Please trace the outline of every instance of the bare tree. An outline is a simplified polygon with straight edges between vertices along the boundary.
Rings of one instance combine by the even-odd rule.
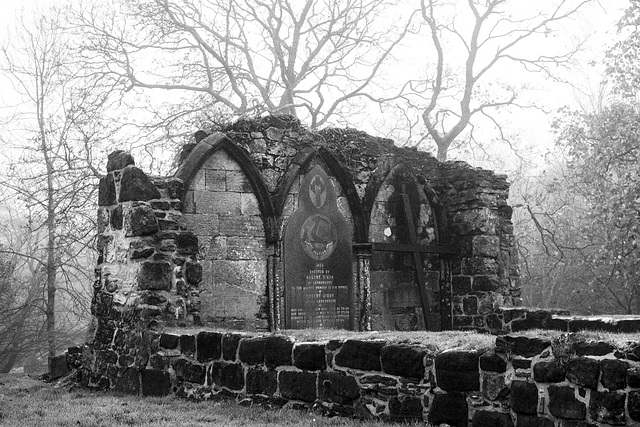
[[[31,236],[29,246],[7,245],[2,252],[33,262],[33,275],[23,279],[30,283],[29,289],[39,284],[43,286],[42,304],[36,304],[44,313],[48,355],[53,357],[58,349],[57,337],[62,327],[87,312],[91,268],[86,263],[94,233],[94,209],[92,202],[97,185],[97,169],[93,163],[93,152],[101,146],[100,138],[108,134],[108,130],[100,126],[101,110],[108,100],[108,92],[91,90],[98,84],[88,78],[74,61],[73,48],[70,35],[63,31],[60,12],[52,10],[31,17],[21,16],[16,27],[0,50],[0,68],[14,89],[4,94],[2,109],[4,122],[2,139],[4,164],[8,165],[0,177],[4,205],[20,212],[22,229]],[[6,246],[13,228],[4,226],[0,237]],[[30,298],[25,298],[20,305],[35,306]]]
[[[428,30],[434,57],[433,70],[426,80],[408,82],[410,96],[406,98],[410,106],[421,111],[421,118],[427,132],[423,139],[431,137],[437,146],[437,158],[442,161],[446,160],[449,148],[466,131],[474,128],[473,118],[479,116],[495,127],[503,140],[507,142],[495,112],[504,107],[533,105],[520,103],[522,88],[496,79],[495,71],[522,71],[542,73],[548,77],[555,78],[554,68],[569,64],[573,56],[582,46],[580,41],[564,50],[545,42],[569,20],[574,18],[591,0],[562,0],[523,5],[522,2],[503,0],[469,0],[465,1],[421,0],[421,14]],[[548,50],[540,51],[536,45],[537,41],[544,44]]]
[[[92,54],[91,66],[127,86],[129,90],[169,90],[182,108],[169,111],[160,118],[165,124],[186,117],[190,118],[206,109],[214,114],[247,114],[268,111],[292,114],[305,120],[313,129],[351,116],[359,102],[371,97],[377,88],[375,80],[396,47],[413,28],[416,11],[407,13],[405,8],[392,10],[393,2],[386,0],[306,0],[302,1],[284,0],[146,0],[134,2],[122,1],[112,10],[86,4],[79,12],[69,11],[72,21],[84,30],[85,52]]]

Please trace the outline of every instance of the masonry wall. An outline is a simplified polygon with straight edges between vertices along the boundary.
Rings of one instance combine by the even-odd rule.
[[[552,339],[512,335],[497,337],[493,347],[481,350],[438,350],[428,342],[409,344],[390,343],[380,340],[333,340],[326,342],[300,342],[283,335],[258,336],[246,334],[202,331],[196,334],[150,333],[138,335],[135,355],[113,348],[111,359],[103,368],[107,375],[96,377],[98,359],[85,352],[80,376],[85,385],[147,396],[163,396],[171,394],[202,400],[230,397],[277,406],[315,409],[323,414],[395,420],[424,420],[436,425],[443,423],[453,426],[581,426],[640,425],[640,342],[630,342],[621,348],[607,342],[588,340],[579,335],[562,334]],[[75,363],[75,357],[59,358],[59,363]]]

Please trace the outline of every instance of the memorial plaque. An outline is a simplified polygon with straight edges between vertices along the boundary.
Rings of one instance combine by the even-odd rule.
[[[286,327],[294,329],[311,328],[349,328],[351,315],[352,263],[352,250],[351,233],[347,221],[338,210],[336,192],[330,179],[322,168],[316,165],[305,177],[302,182],[299,195],[299,205],[290,218],[285,231],[284,255],[285,299]]]

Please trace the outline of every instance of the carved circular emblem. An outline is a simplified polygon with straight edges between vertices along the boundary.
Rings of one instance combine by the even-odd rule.
[[[337,242],[337,232],[332,222],[326,216],[319,214],[314,214],[307,219],[302,225],[300,235],[302,246],[306,254],[315,260],[325,260],[334,252]]]
[[[327,195],[327,191],[324,179],[319,175],[315,175],[311,180],[309,186],[309,194],[311,201],[315,207],[319,209],[321,207],[325,204]]]

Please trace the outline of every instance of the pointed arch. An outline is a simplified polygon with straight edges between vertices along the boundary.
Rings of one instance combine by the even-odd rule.
[[[275,243],[277,239],[277,222],[273,203],[266,185],[259,171],[246,151],[233,142],[224,134],[218,132],[208,136],[197,144],[177,170],[174,176],[182,180],[183,184],[183,201],[192,180],[203,165],[211,156],[219,150],[223,150],[238,164],[250,183],[257,200],[262,219],[267,243]]]

